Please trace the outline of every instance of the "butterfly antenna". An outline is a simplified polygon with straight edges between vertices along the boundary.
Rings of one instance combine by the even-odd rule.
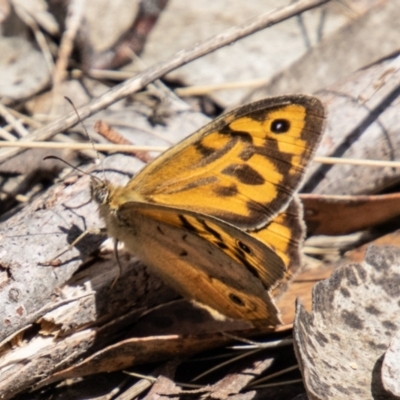
[[[102,163],[99,156],[99,152],[95,149],[95,144],[93,140],[85,126],[74,104],[70,98],[66,96],[63,97],[69,102],[76,114],[78,118],[78,120],[83,128],[86,135],[93,148],[93,149],[96,153],[96,157],[99,165],[102,165]],[[103,174],[103,178],[104,182],[106,180],[105,176],[105,172],[103,166],[102,168]]]
[[[77,171],[85,175],[87,175],[96,180],[100,183],[104,182],[103,181],[94,175],[91,174],[75,166],[63,159],[57,156],[51,155],[44,157],[43,160],[54,159],[62,162]]]

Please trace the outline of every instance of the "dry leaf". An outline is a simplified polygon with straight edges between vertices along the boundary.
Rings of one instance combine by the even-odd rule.
[[[317,152],[317,156],[330,156],[342,158],[368,159],[389,161],[400,159],[400,137],[398,133],[400,126],[399,114],[400,104],[399,94],[400,72],[400,55],[395,58],[388,59],[350,75],[346,80],[331,86],[316,94],[327,106],[328,116],[328,123],[322,140]],[[303,187],[302,192],[341,195],[377,193],[394,184],[400,180],[400,168],[378,168],[374,167],[349,165],[329,165],[313,162],[308,170],[307,182]],[[385,76],[385,81],[376,88],[374,82],[381,82],[382,76]]]
[[[307,233],[310,235],[343,235],[370,228],[376,225],[384,223],[400,215],[400,193],[394,193],[392,194],[379,195],[337,196],[333,195],[301,194],[299,196],[304,206],[304,217],[307,227]]]
[[[199,335],[194,334],[182,336],[178,335],[160,336],[127,339],[109,347],[104,348],[86,359],[68,368],[54,373],[39,383],[39,387],[65,379],[87,376],[95,373],[116,371],[129,368],[135,365],[163,361],[179,356],[189,356],[208,349],[226,344],[233,340],[221,334],[216,333]]]
[[[373,399],[392,399],[382,386],[381,367],[383,356],[389,345],[392,338],[397,332],[400,326],[400,249],[392,247],[370,247],[363,263],[338,268],[330,278],[315,285],[313,292],[313,309],[311,313],[306,312],[302,305],[298,304],[294,327],[295,349],[308,395],[310,400]]]

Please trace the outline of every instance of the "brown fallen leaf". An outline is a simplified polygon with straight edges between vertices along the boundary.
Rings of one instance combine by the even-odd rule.
[[[37,387],[42,387],[51,383],[66,379],[87,376],[95,373],[116,371],[129,368],[135,365],[146,363],[151,363],[165,360],[176,357],[179,355],[189,356],[201,351],[226,344],[233,340],[221,334],[214,333],[199,335],[170,335],[139,338],[130,338],[113,345],[107,347],[69,368],[54,373],[40,382]]]
[[[303,204],[304,210],[304,216],[307,227],[307,233],[317,235],[343,235],[358,231],[364,230],[386,222],[400,215],[400,193],[392,193],[394,194],[376,195],[354,195],[344,196],[309,194],[300,194],[299,196]]]
[[[270,368],[273,363],[273,358],[265,358],[260,357],[258,359],[247,362],[248,365],[243,367],[238,373],[229,373],[213,385],[205,385],[199,389],[189,390],[183,390],[177,387],[170,382],[165,382],[165,386],[159,389],[152,388],[152,393],[162,394],[170,400],[171,396],[180,394],[185,395],[191,395],[202,394],[203,396],[218,400],[232,399],[241,400],[252,400],[256,394],[256,391],[252,390],[242,393],[241,392],[245,390],[247,385],[262,374],[266,369]],[[159,378],[155,384],[155,385],[161,380]],[[151,399],[151,397],[146,397],[146,399]]]
[[[179,395],[181,391],[179,387],[175,383],[173,380],[167,377],[160,375],[157,380],[153,385],[148,394],[144,398],[143,400],[179,400]]]
[[[218,382],[209,388],[209,394],[211,398],[222,400],[229,398],[228,396],[238,394],[253,380],[261,374],[268,368],[271,366],[274,360],[271,358],[267,358],[263,360],[256,361],[249,367],[237,373],[228,374]],[[248,392],[247,396],[253,395],[250,399],[257,393],[255,392]]]

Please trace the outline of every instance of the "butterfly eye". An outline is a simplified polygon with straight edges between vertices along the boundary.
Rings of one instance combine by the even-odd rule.
[[[290,128],[290,123],[288,120],[284,119],[276,119],[272,121],[271,126],[271,131],[274,133],[279,134],[288,132]]]
[[[93,193],[93,197],[96,202],[101,205],[105,204],[107,202],[109,194],[109,191],[107,187],[103,187],[101,188],[97,188]]]

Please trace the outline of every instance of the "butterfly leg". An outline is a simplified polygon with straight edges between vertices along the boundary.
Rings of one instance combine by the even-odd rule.
[[[119,279],[122,274],[122,267],[119,256],[118,249],[118,244],[119,242],[116,238],[114,241],[114,256],[117,263],[118,268],[118,272],[113,281],[111,285],[110,289],[113,289],[114,286]]]

